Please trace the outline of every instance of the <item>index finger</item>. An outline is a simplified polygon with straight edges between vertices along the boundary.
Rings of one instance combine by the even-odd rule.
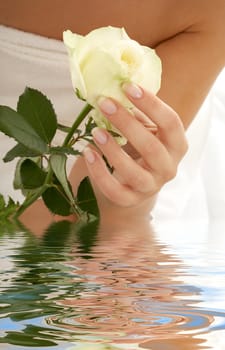
[[[126,95],[132,103],[152,121],[157,125],[158,129],[158,135],[161,141],[170,149],[177,150],[177,146],[178,144],[186,150],[186,140],[184,131],[184,127],[181,120],[179,116],[172,108],[151,92],[147,91],[136,85],[130,83],[126,83],[122,86],[126,94]]]

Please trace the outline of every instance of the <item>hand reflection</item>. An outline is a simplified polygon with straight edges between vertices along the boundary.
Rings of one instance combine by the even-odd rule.
[[[57,306],[64,310],[60,316],[60,328],[76,334],[76,339],[85,340],[88,336],[98,341],[106,341],[120,348],[120,344],[130,344],[130,348],[160,349],[165,346],[169,349],[204,349],[204,339],[199,339],[195,336],[201,333],[201,329],[208,327],[213,322],[213,317],[200,313],[198,309],[193,307],[193,296],[198,295],[200,291],[194,287],[186,286],[182,283],[182,275],[180,276],[181,261],[167,253],[167,247],[156,240],[149,221],[135,218],[120,218],[109,216],[103,219],[99,225],[94,221],[87,224],[68,224],[66,236],[62,230],[66,230],[62,223],[54,224],[44,234],[41,241],[47,245],[57,245],[57,235],[61,242],[57,248],[58,250],[64,239],[65,247],[70,241],[70,259],[64,262],[63,265],[72,268],[72,277],[70,283],[70,292],[55,300]],[[58,318],[49,316],[48,321],[49,325],[58,326]]]
[[[52,328],[50,337],[54,337],[56,327],[58,336],[71,341],[75,338],[79,343],[90,341],[90,337],[94,342],[109,343],[119,349],[121,345],[129,345],[129,349],[135,349],[142,348],[155,350],[163,348],[170,349],[205,349],[203,332],[213,321],[213,317],[200,309],[196,306],[200,291],[193,286],[185,285],[182,281],[182,276],[185,268],[180,260],[168,253],[168,247],[157,240],[149,221],[136,216],[126,217],[122,214],[113,216],[109,214],[102,217],[100,223],[96,220],[91,220],[87,223],[81,221],[76,223],[65,221],[52,223],[47,229],[33,238],[34,248],[30,249],[33,240],[29,234],[27,253],[26,244],[21,251],[22,260],[19,260],[17,270],[22,272],[19,278],[17,275],[18,292],[23,285],[23,293],[32,294],[32,307],[37,309],[39,314],[47,315],[44,320]],[[30,308],[30,303],[23,300],[24,308]],[[8,290],[6,294],[14,296],[15,287],[13,291]],[[15,302],[10,308],[15,312],[16,306]],[[36,223],[33,217],[34,232]]]

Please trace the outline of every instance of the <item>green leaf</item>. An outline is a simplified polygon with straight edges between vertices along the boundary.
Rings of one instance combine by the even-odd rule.
[[[22,163],[20,167],[20,172],[22,184],[24,189],[34,189],[42,186],[43,185],[46,178],[47,173],[40,168],[35,162],[29,159],[25,159]]]
[[[18,144],[15,146],[9,151],[7,153],[3,159],[4,162],[8,162],[13,160],[18,157],[26,157],[24,158],[31,157],[35,157],[39,155],[39,152],[36,152],[26,147],[22,144]]]
[[[3,195],[0,194],[0,222],[2,226],[2,222],[9,219],[16,211],[19,205],[18,203],[14,202],[12,198],[9,197],[8,202],[7,203],[3,196]]]
[[[66,155],[62,154],[54,154],[56,155],[52,155],[50,159],[50,163],[53,171],[56,177],[60,183],[64,190],[71,203],[75,203],[74,198],[71,187],[67,178],[66,169],[66,163],[67,159]]]
[[[43,141],[33,128],[27,121],[24,117],[9,107],[5,106],[0,106],[0,130],[8,136],[14,138],[17,142],[22,144],[26,147],[40,154],[47,152],[48,148],[47,144]]]
[[[90,181],[88,177],[85,177],[80,184],[78,189],[77,196],[77,203],[80,208],[84,211],[88,213],[92,214],[96,216],[99,216],[99,211],[96,198]]]
[[[83,101],[85,101],[87,100],[83,98],[79,90],[79,89],[76,88],[75,91],[76,96]]]
[[[0,194],[0,214],[1,212],[5,207],[6,203],[4,198],[3,195]]]
[[[63,216],[67,216],[71,214],[71,206],[67,198],[55,187],[50,187],[42,194],[42,198],[45,204],[50,211],[54,214],[60,215]]]
[[[64,147],[58,146],[54,147],[50,147],[49,149],[49,153],[52,154],[61,154],[76,155],[80,155],[81,153],[80,151],[76,150],[71,147],[63,146]]]
[[[21,175],[21,166],[25,159],[26,158],[22,158],[20,159],[19,159],[16,165],[16,167],[14,175],[13,186],[15,190],[20,189],[24,196],[26,197],[25,202],[27,202],[27,200],[31,200],[29,199],[38,192],[40,192],[40,188],[34,189],[25,189],[22,182]],[[36,157],[38,158],[34,158],[37,165],[41,165],[41,162],[40,157]],[[46,188],[44,188],[43,193],[45,189],[46,191]],[[40,195],[41,196],[42,192]],[[25,204],[26,207],[26,203]],[[24,206],[23,204],[22,206]]]
[[[21,173],[20,171],[21,165],[24,160],[25,159],[19,159],[16,165],[16,167],[14,175],[13,185],[14,189],[23,189],[23,186],[21,178]]]
[[[89,135],[92,136],[91,133],[92,129],[96,127],[97,126],[95,122],[92,117],[89,117],[89,118],[85,126],[85,135]]]
[[[24,92],[19,98],[17,106],[17,110],[27,121],[33,128],[42,140],[46,143],[50,143],[55,135],[57,127],[57,118],[54,109],[50,100],[43,94],[40,91],[27,87]]]
[[[4,235],[7,233],[13,233],[17,231],[18,231],[18,223],[14,218],[15,215],[19,206],[19,203],[14,202],[13,199],[10,198],[7,200],[4,199],[3,195],[0,194],[0,238],[2,234]]]

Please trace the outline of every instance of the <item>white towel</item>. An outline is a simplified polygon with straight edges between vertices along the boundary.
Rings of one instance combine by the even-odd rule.
[[[219,76],[213,86],[204,103],[187,131],[187,135],[189,146],[189,150],[179,166],[179,170],[176,178],[164,186],[159,195],[157,203],[153,212],[153,217],[155,213],[156,222],[159,224],[166,220],[177,219],[186,220],[201,219],[205,220],[225,219],[225,88],[225,68]]]
[[[19,96],[24,90],[26,86],[32,87],[41,91],[50,98],[54,106],[60,122],[69,126],[82,107],[82,101],[78,100],[73,92],[69,69],[68,56],[64,46],[63,42],[56,40],[47,38],[6,27],[0,25],[0,77],[1,81],[0,88],[0,105],[7,105],[16,108],[17,101]],[[21,201],[23,197],[20,192],[13,189],[13,177],[16,161],[7,163],[3,163],[2,159],[7,152],[14,144],[13,140],[0,133],[0,170],[1,174],[0,191],[5,197],[10,196],[17,200]],[[60,144],[63,139],[63,134],[59,133],[56,138],[55,143]],[[72,160],[70,160],[69,168],[72,164]]]

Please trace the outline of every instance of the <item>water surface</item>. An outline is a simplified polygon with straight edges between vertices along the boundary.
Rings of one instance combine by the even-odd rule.
[[[24,229],[16,230],[5,228],[0,235],[0,349],[8,350],[31,349],[81,349],[85,344],[87,349],[106,349],[105,345],[112,345],[107,349],[164,349],[169,350],[184,349],[210,349],[221,350],[225,348],[223,342],[225,338],[225,267],[223,231],[223,225],[212,227],[197,223],[181,225],[170,224],[153,231],[140,223],[132,228],[124,226],[115,231],[111,228],[104,232],[98,228],[98,222],[93,221],[87,225],[82,224],[74,226],[67,222],[55,223],[41,235],[36,235]]]

